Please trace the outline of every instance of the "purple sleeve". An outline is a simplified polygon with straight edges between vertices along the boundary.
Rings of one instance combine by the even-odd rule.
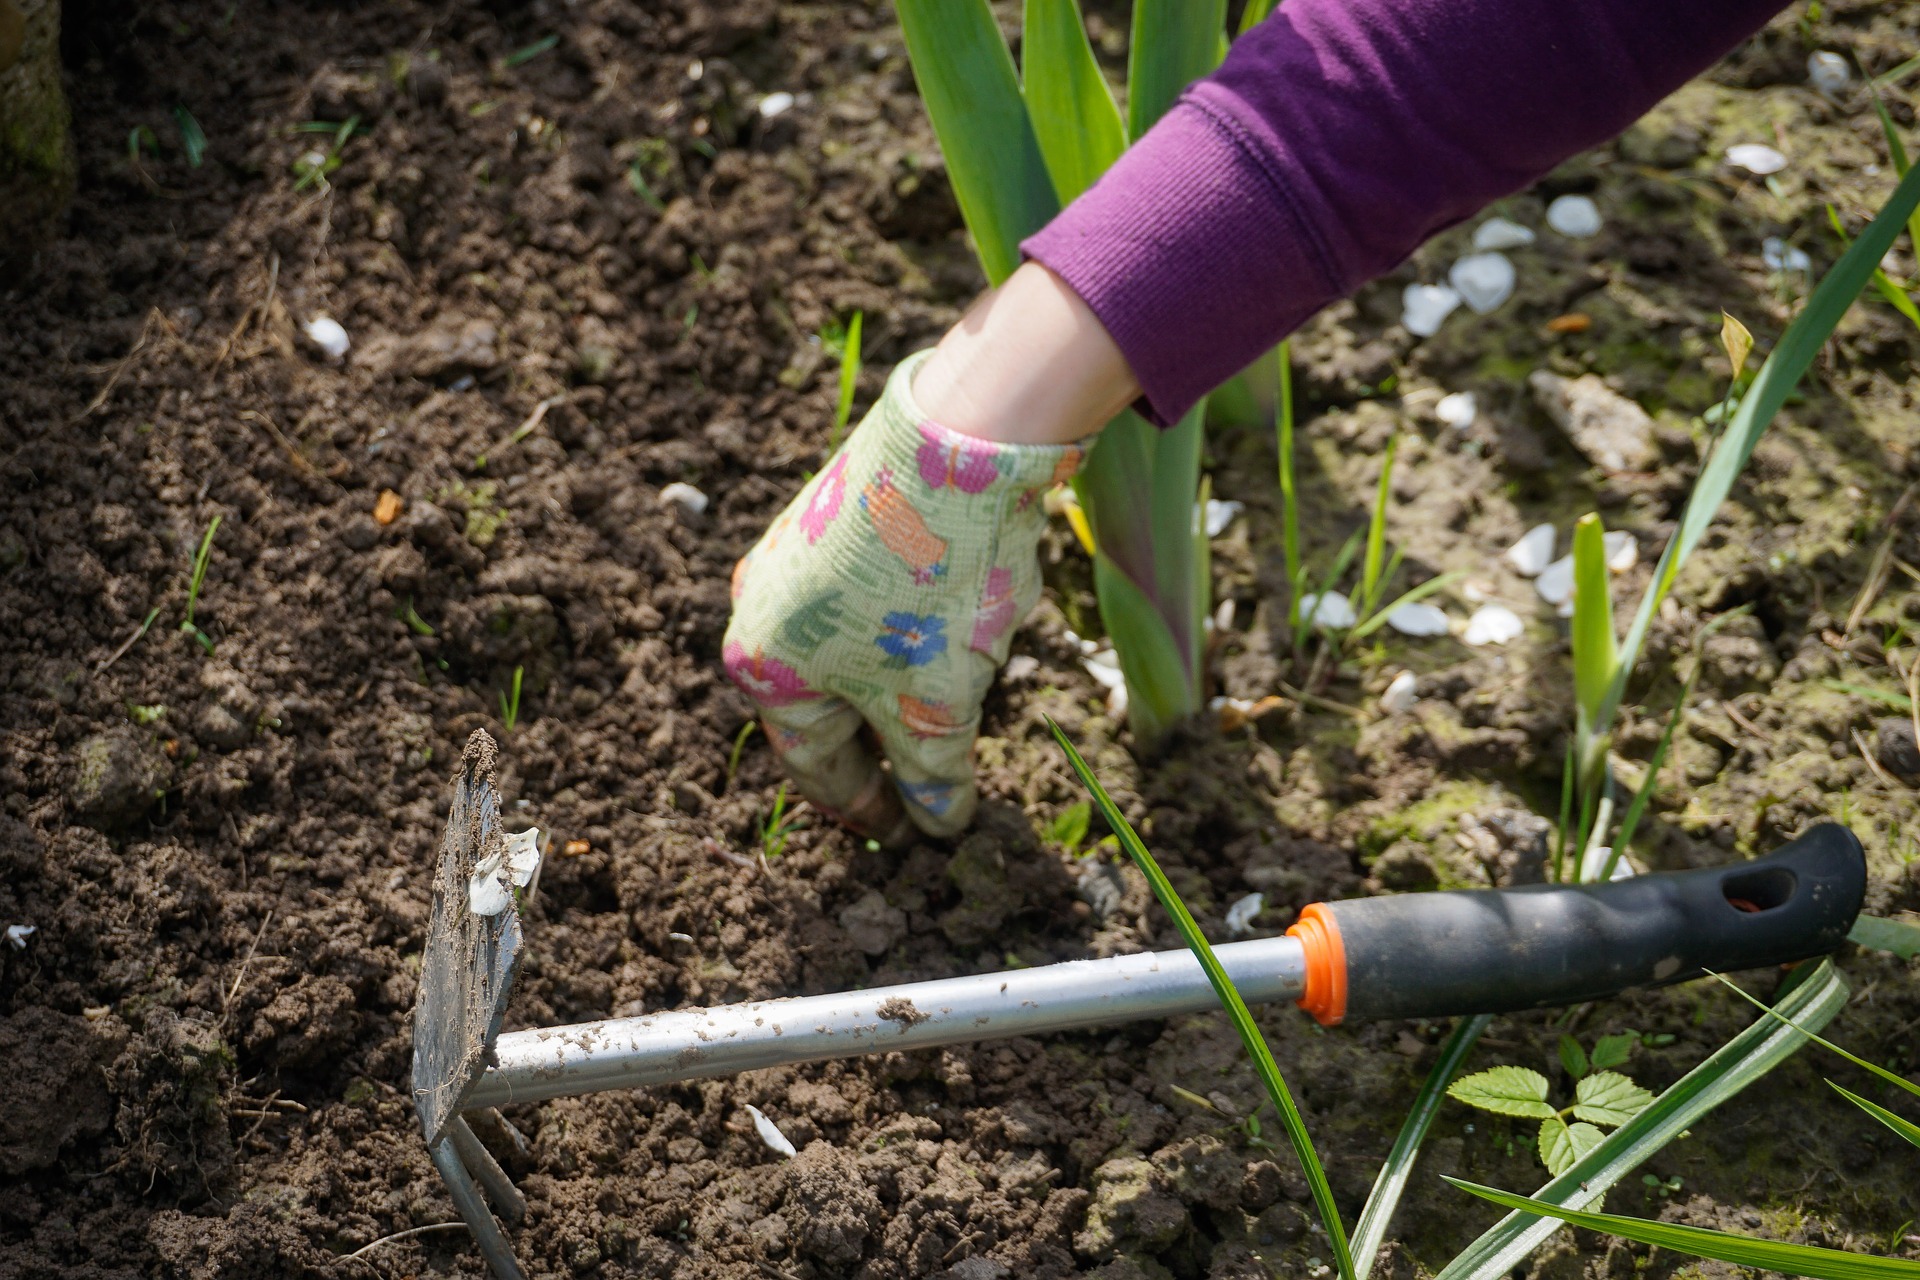
[[[1025,253],[1063,277],[1100,317],[1139,379],[1154,418],[1168,423],[1328,303],[1396,265],[1428,236],[1535,180],[1568,156],[1609,138],[1764,23],[1781,0],[1289,0],[1237,43],[1218,72],[1189,88],[1172,110],[1091,188],[1023,246]]]

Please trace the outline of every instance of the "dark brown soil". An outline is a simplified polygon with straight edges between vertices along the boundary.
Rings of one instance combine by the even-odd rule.
[[[1569,712],[1563,629],[1493,557],[1528,525],[1597,508],[1642,541],[1637,592],[1698,466],[1690,421],[1725,389],[1717,312],[1734,310],[1769,347],[1803,290],[1761,265],[1761,237],[1781,233],[1830,263],[1825,199],[1857,227],[1888,189],[1877,125],[1858,92],[1831,106],[1803,86],[1808,47],[1848,49],[1880,71],[1912,53],[1913,4],[1798,6],[1617,146],[1577,160],[1507,209],[1533,225],[1552,194],[1591,190],[1609,219],[1602,237],[1529,250],[1515,302],[1417,345],[1395,325],[1401,285],[1443,275],[1462,230],[1301,336],[1310,561],[1322,565],[1362,513],[1386,438],[1405,429],[1390,526],[1414,565],[1472,570],[1467,587],[1521,605],[1530,634],[1502,651],[1384,638],[1320,686],[1365,714],[1279,713],[1235,734],[1197,733],[1151,768],[1134,761],[1062,633],[1094,616],[1069,539],[1054,539],[1055,587],[1015,648],[1033,661],[989,701],[982,820],[964,840],[885,855],[812,821],[764,868],[757,838],[779,778],[757,737],[728,762],[749,710],[718,668],[730,565],[822,456],[836,372],[813,335],[858,309],[867,315],[863,406],[893,363],[933,338],[981,284],[885,7],[773,2],[452,3],[296,7],[70,4],[67,49],[83,177],[66,235],[0,294],[0,923],[35,930],[0,951],[0,1277],[481,1274],[458,1230],[354,1249],[454,1215],[423,1150],[407,1093],[411,1010],[449,775],[471,728],[496,733],[508,806],[554,833],[511,1020],[528,1026],[1177,945],[1130,870],[1102,896],[1084,863],[1040,834],[1078,794],[1042,727],[1051,714],[1082,742],[1210,930],[1250,887],[1267,893],[1266,930],[1316,898],[1517,874],[1513,809],[1551,814]],[[1271,1113],[1251,1132],[1258,1087],[1223,1019],[1195,1018],[522,1107],[493,1138],[533,1209],[515,1244],[535,1275],[1250,1277],[1307,1272],[1328,1256]],[[1875,299],[1860,304],[1755,462],[1658,629],[1619,746],[1630,767],[1650,754],[1698,622],[1741,603],[1753,614],[1715,639],[1639,855],[1652,865],[1697,865],[1762,850],[1824,815],[1850,820],[1870,846],[1873,910],[1920,908],[1911,775],[1869,759],[1886,707],[1823,682],[1894,688],[1920,609],[1904,566],[1870,590],[1876,554],[1920,564],[1914,330]],[[1613,1207],[1909,1256],[1915,1152],[1823,1092],[1836,1062],[1801,1058],[1654,1160],[1666,1191],[1625,1183]],[[1445,1027],[1412,1023],[1324,1033],[1291,1009],[1262,1014],[1352,1219]],[[1217,546],[1222,593],[1238,606],[1216,656],[1222,692],[1258,698],[1289,677],[1270,433],[1226,426],[1211,441],[1216,490],[1250,509]],[[1730,995],[1702,984],[1498,1024],[1476,1060],[1549,1065],[1562,1027],[1673,1037],[1635,1055],[1636,1078],[1664,1086],[1750,1020]],[[1448,1107],[1394,1234],[1392,1275],[1436,1269],[1492,1218],[1430,1176],[1443,1171],[1522,1190],[1542,1180],[1521,1130]],[[1598,373],[1658,413],[1659,469],[1611,479],[1587,468],[1530,403],[1526,372]],[[1920,998],[1910,964],[1850,950],[1841,961],[1858,995],[1830,1034],[1901,1073],[1920,1070]],[[1579,1234],[1529,1264],[1540,1278],[1667,1276],[1686,1262]],[[1796,162],[1771,191],[1716,162],[1726,142],[1781,139]],[[1463,435],[1432,420],[1441,390],[1476,389],[1483,422]],[[1371,698],[1403,666],[1421,677],[1416,712],[1382,720]],[[316,314],[339,319],[355,346],[334,365],[301,335]],[[198,168],[183,156],[172,109],[188,108],[210,141]],[[184,635],[193,552],[218,516],[206,580]],[[750,1102],[802,1149],[789,1163],[755,1137]],[[677,480],[712,496],[698,517],[657,500]],[[1887,90],[1896,120],[1913,125],[1913,79]],[[353,120],[323,183],[303,170]],[[1578,309],[1593,327],[1555,337],[1545,320]],[[524,673],[517,726],[500,724],[514,671]]]

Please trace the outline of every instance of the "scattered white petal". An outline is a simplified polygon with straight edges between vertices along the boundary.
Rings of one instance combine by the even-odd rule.
[[[794,1157],[797,1153],[796,1149],[775,1124],[756,1107],[747,1103],[746,1109],[752,1117],[758,1135],[765,1145],[776,1153],[788,1158]]]
[[[1516,270],[1510,259],[1498,252],[1484,252],[1466,256],[1455,262],[1449,272],[1449,283],[1469,308],[1478,314],[1488,314],[1495,310],[1512,296],[1516,280]]]
[[[1570,602],[1574,588],[1574,558],[1569,554],[1558,559],[1544,569],[1534,580],[1535,589],[1542,599],[1549,603],[1557,606]]]
[[[1244,509],[1244,503],[1237,501],[1208,499],[1205,506],[1204,523],[1206,534],[1209,538],[1218,537]]]
[[[1771,146],[1754,143],[1742,143],[1728,147],[1725,154],[1728,161],[1735,166],[1760,176],[1768,176],[1779,172],[1787,166],[1787,159],[1783,153]]]
[[[1594,880],[1600,875],[1612,853],[1611,846],[1593,846],[1586,850],[1580,861],[1578,879],[1583,882]],[[1609,879],[1614,882],[1632,877],[1635,872],[1627,857],[1623,855],[1615,867]]]
[[[524,887],[531,881],[541,862],[540,833],[538,828],[530,828],[525,831],[507,836],[506,843],[506,867],[514,885]]]
[[[1552,563],[1556,537],[1553,524],[1543,523],[1532,528],[1507,550],[1505,557],[1515,570],[1523,576],[1531,578],[1540,574]]]
[[[1446,635],[1450,628],[1449,619],[1442,608],[1423,602],[1413,602],[1398,606],[1389,612],[1386,619],[1386,624],[1402,634],[1418,637]]]
[[[1222,600],[1217,607],[1211,620],[1214,629],[1223,632],[1232,629],[1236,615],[1236,602],[1231,596]]]
[[[1230,936],[1241,936],[1251,931],[1254,920],[1264,908],[1264,893],[1252,892],[1238,899],[1229,906],[1225,915],[1225,925]]]
[[[1631,569],[1637,562],[1639,551],[1638,542],[1631,533],[1623,530],[1605,532],[1603,539],[1607,569],[1615,573],[1623,573]]]
[[[1010,658],[1003,669],[1004,678],[1010,682],[1021,682],[1038,672],[1039,660],[1030,655],[1020,654]]]
[[[1851,79],[1851,70],[1844,56],[1831,51],[1821,50],[1809,54],[1807,61],[1808,80],[1817,91],[1828,97],[1832,97],[1847,86]]]
[[[673,482],[662,488],[658,496],[659,503],[675,505],[693,515],[703,514],[709,504],[709,498],[702,491],[690,484],[682,482]]]
[[[497,871],[477,872],[469,880],[469,906],[473,914],[488,917],[496,915],[505,909],[510,901],[510,893],[499,877]]]
[[[1129,705],[1129,692],[1124,682],[1109,691],[1107,702],[1107,710],[1110,717],[1118,719],[1126,715]]]
[[[791,92],[780,91],[768,95],[759,102],[758,111],[762,118],[772,119],[791,109],[795,104],[795,97]]]
[[[1336,630],[1354,626],[1357,616],[1346,594],[1336,591],[1330,591],[1324,594],[1307,593],[1302,596],[1300,602],[1301,613],[1314,626],[1324,630]]]
[[[695,940],[693,936],[682,932],[671,932],[667,935],[671,940],[687,944],[692,944]]]
[[[1125,683],[1116,652],[1110,648],[1102,648],[1084,658],[1083,665],[1089,674],[1104,687],[1111,689],[1120,687]]]
[[[1522,620],[1510,609],[1500,604],[1488,604],[1481,607],[1469,620],[1461,639],[1469,646],[1501,645],[1521,635],[1525,629]]]
[[[343,326],[330,317],[319,315],[309,320],[303,330],[307,338],[330,360],[340,360],[350,348],[350,339]]]
[[[1556,232],[1572,238],[1583,238],[1598,234],[1603,224],[1599,210],[1592,199],[1583,195],[1564,195],[1551,202],[1546,212],[1547,223]]]
[[[1575,613],[1575,604],[1573,599],[1570,595],[1569,598],[1559,603],[1556,607],[1556,613],[1559,618],[1570,619]]]
[[[1478,415],[1476,394],[1469,391],[1453,392],[1441,398],[1435,406],[1436,417],[1442,424],[1460,430],[1466,430],[1474,424]]]
[[[1416,689],[1417,679],[1411,671],[1402,671],[1394,677],[1380,697],[1379,704],[1382,710],[1389,714],[1400,714],[1411,710],[1419,701]]]
[[[326,153],[315,149],[310,149],[299,157],[295,164],[296,169],[323,172],[329,158]]]
[[[38,930],[35,926],[24,924],[14,924],[7,927],[5,931],[5,939],[15,950],[24,950],[27,945],[27,939]]]
[[[1413,284],[1407,286],[1403,292],[1403,311],[1401,322],[1408,331],[1418,337],[1427,337],[1436,333],[1447,316],[1460,305],[1461,297],[1453,288],[1442,285]]]
[[[1502,217],[1496,216],[1479,225],[1472,236],[1472,248],[1482,251],[1497,251],[1525,247],[1534,244],[1537,236],[1533,230]]]
[[[1769,269],[1776,272],[1809,272],[1812,264],[1809,256],[1804,250],[1789,244],[1780,237],[1767,237],[1762,244],[1762,261]]]

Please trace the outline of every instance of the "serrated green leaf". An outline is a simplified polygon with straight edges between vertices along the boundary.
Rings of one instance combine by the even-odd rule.
[[[1592,1124],[1582,1123],[1568,1124],[1555,1114],[1542,1122],[1538,1138],[1538,1148],[1541,1159],[1553,1176],[1558,1177],[1574,1165],[1580,1158],[1596,1148],[1604,1141],[1606,1135]]]
[[[1613,1071],[1601,1071],[1580,1080],[1577,1087],[1574,1114],[1581,1119],[1611,1126],[1623,1124],[1653,1101],[1654,1095],[1625,1076]]]
[[[1573,1079],[1578,1080],[1587,1075],[1590,1069],[1590,1063],[1584,1050],[1572,1036],[1563,1034],[1558,1041],[1558,1055],[1562,1064]]]
[[[1531,1069],[1509,1065],[1501,1065],[1464,1077],[1448,1088],[1449,1096],[1477,1108],[1498,1114],[1529,1118],[1555,1117],[1555,1111],[1548,1103],[1549,1083],[1545,1076]]]
[[[1638,1041],[1638,1034],[1631,1032],[1602,1036],[1596,1041],[1590,1057],[1590,1067],[1596,1071],[1620,1065],[1628,1061],[1633,1048]]]

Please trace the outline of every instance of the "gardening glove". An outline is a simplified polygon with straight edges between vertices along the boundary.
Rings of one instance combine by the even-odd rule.
[[[924,351],[899,364],[872,410],[736,567],[732,581],[733,614],[722,651],[728,674],[758,706],[767,736],[789,774],[814,804],[864,834],[896,844],[912,833],[908,821],[931,835],[950,835],[968,825],[976,805],[972,755],[983,697],[1010,647],[1013,625],[1033,606],[1041,590],[1036,547],[1046,521],[1042,497],[1078,469],[1084,447],[1001,444],[961,435],[928,420],[915,405],[910,386]],[[862,736],[869,727],[891,767],[891,784]]]

